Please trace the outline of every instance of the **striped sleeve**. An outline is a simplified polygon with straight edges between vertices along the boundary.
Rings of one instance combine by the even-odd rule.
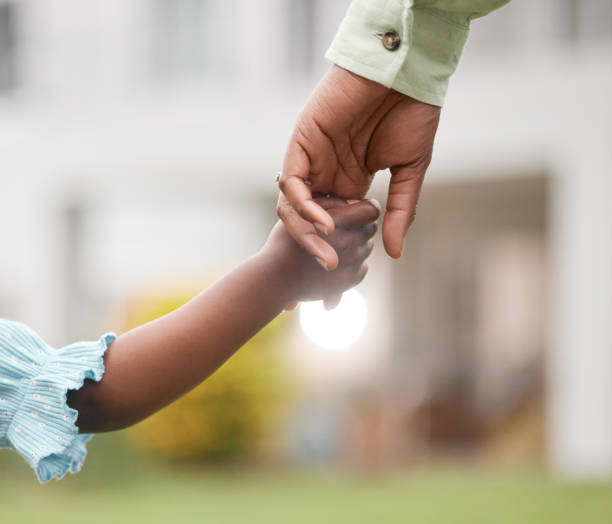
[[[81,388],[86,379],[100,381],[104,372],[103,356],[110,343],[116,338],[114,334],[105,335],[95,342],[79,342],[60,349],[55,349],[48,345],[30,328],[20,323],[0,319],[0,447],[9,448],[18,452],[33,468],[42,483],[56,477],[61,478],[69,471],[74,473],[80,470],[86,455],[86,443],[91,436],[79,433],[76,423],[78,412],[67,405],[67,391]]]

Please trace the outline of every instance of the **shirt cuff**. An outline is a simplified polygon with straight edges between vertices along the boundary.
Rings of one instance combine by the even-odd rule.
[[[374,2],[370,0],[353,0],[326,55],[329,60],[350,71],[426,103],[442,106],[450,77],[455,71],[468,35],[470,15],[466,13],[451,13],[432,9],[414,8],[412,0],[391,0]],[[399,35],[400,45],[394,50],[387,49],[383,44],[383,34],[393,30]]]

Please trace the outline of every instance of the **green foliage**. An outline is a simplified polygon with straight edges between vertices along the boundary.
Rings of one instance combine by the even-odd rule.
[[[242,458],[266,451],[274,442],[286,398],[286,373],[281,364],[281,355],[283,335],[286,331],[286,319],[281,316],[274,321],[254,337],[215,373],[199,386],[169,406],[128,431],[128,438],[139,446],[176,461],[199,461]],[[171,311],[186,301],[185,297],[167,297],[146,302],[131,319],[133,325],[138,325]]]

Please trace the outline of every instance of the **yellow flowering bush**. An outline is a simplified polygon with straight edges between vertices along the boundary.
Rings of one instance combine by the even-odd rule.
[[[282,315],[261,331],[208,379],[189,393],[128,431],[129,438],[139,446],[176,461],[203,461],[213,459],[232,459],[255,455],[269,447],[278,431],[285,401],[288,382],[281,358],[283,337],[287,327],[287,320]],[[130,317],[130,324],[138,325],[171,311],[186,301],[186,297],[167,297],[148,301],[136,309]]]

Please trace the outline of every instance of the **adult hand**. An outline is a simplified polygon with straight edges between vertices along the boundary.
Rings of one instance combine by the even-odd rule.
[[[377,220],[380,215],[380,204],[375,199],[347,201],[336,197],[315,198],[315,202],[330,214],[334,222],[334,231],[327,236],[328,241],[339,254],[339,267],[350,265],[354,260],[350,252],[351,242],[360,241],[365,243],[359,247],[360,256],[367,258],[370,254],[374,245],[372,238],[378,230]],[[317,279],[319,285],[327,289],[327,295],[323,299],[326,309],[334,309],[341,300],[342,293],[334,293],[329,283],[323,278],[326,274],[304,251],[298,248],[295,242],[291,240],[290,245],[295,246],[300,256],[301,264],[293,260],[290,265],[302,279],[312,270],[312,265],[324,274]],[[285,309],[291,310],[298,306],[297,300],[286,305]],[[286,227],[279,228],[289,237]],[[317,286],[312,284],[308,286],[314,290]]]
[[[399,258],[402,253],[405,235],[414,218],[418,198],[424,175],[430,161],[441,108],[421,102],[334,65],[323,78],[299,116],[287,148],[279,184],[281,190],[277,211],[293,238],[318,260],[321,265],[330,271],[338,266],[338,256],[334,250],[316,231],[328,234],[334,230],[334,222],[329,213],[312,200],[313,193],[329,193],[347,199],[362,199],[366,194],[377,170],[390,168],[391,176],[383,226],[383,239],[385,248],[390,257]]]

